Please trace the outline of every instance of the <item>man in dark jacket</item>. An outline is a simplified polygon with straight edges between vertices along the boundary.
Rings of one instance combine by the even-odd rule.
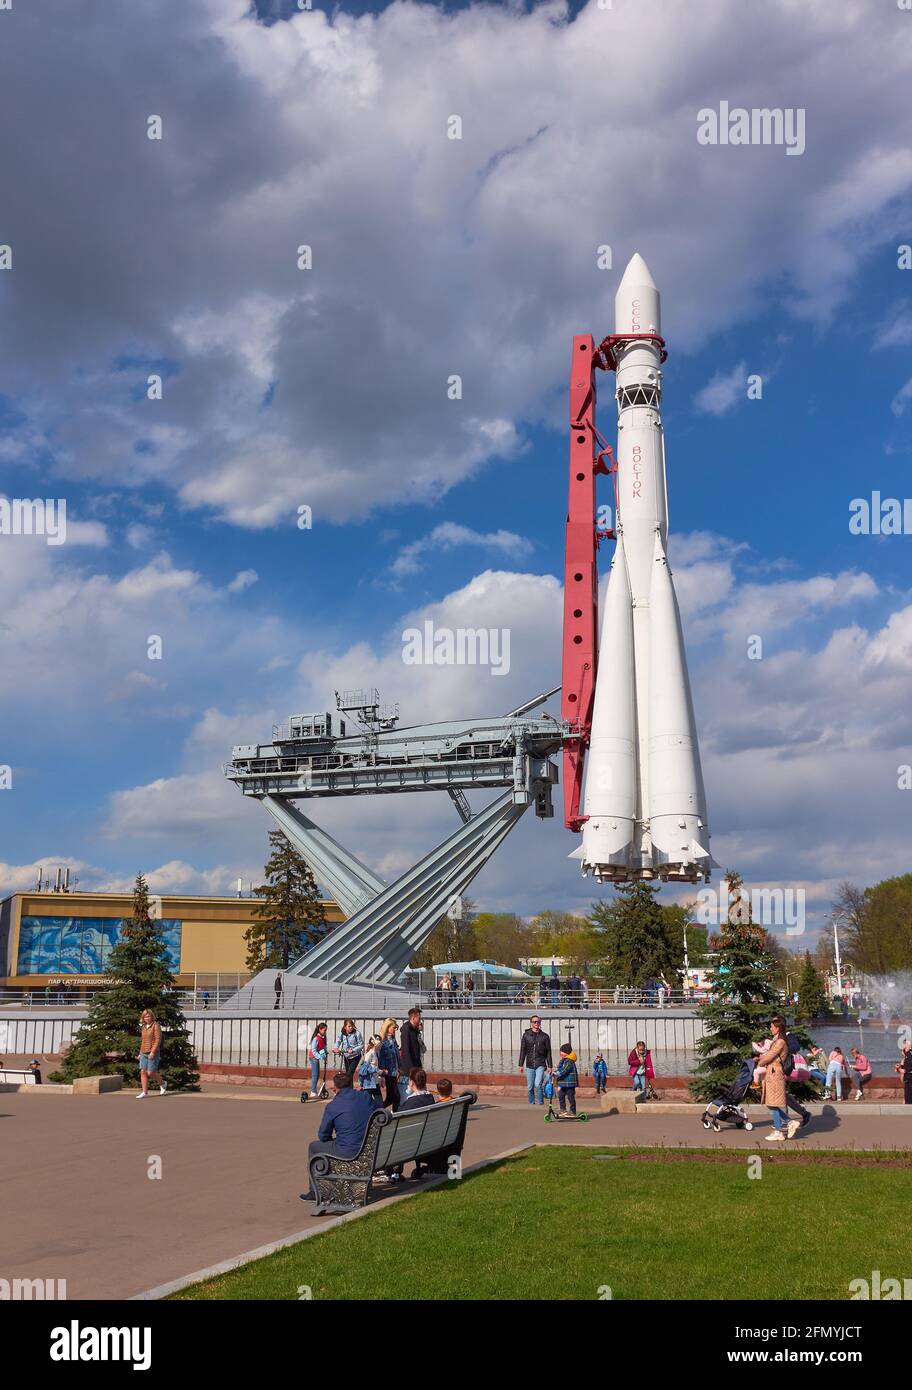
[[[406,1100],[408,1093],[408,1083],[410,1074],[414,1069],[423,1067],[424,1044],[421,1029],[421,1009],[414,1005],[408,1012],[407,1020],[403,1025],[400,1035],[400,1071],[399,1075],[400,1105]]]
[[[550,1036],[542,1030],[540,1018],[535,1014],[530,1021],[530,1026],[522,1035],[518,1065],[520,1070],[525,1070],[527,1080],[529,1104],[544,1104],[543,1090],[544,1074],[553,1068]]]
[[[330,1154],[343,1158],[352,1158],[360,1151],[372,1114],[382,1107],[372,1092],[352,1089],[352,1076],[344,1072],[338,1072],[331,1078],[336,1094],[323,1111],[317,1139],[310,1142],[308,1149],[308,1174],[311,1159],[320,1154]],[[312,1191],[301,1195],[302,1200],[312,1201],[316,1199]]]

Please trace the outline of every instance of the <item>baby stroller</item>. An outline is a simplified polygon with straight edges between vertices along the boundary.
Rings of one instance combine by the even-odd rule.
[[[721,1130],[723,1122],[748,1131],[754,1128],[740,1103],[743,1099],[753,1081],[756,1061],[752,1056],[743,1062],[735,1079],[707,1106],[701,1118],[704,1129]]]

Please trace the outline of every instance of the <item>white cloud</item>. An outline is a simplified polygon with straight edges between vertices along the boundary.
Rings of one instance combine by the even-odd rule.
[[[892,320],[878,332],[872,345],[874,349],[880,349],[912,345],[912,310],[907,302],[903,301],[897,308]]]
[[[241,593],[256,583],[259,577],[256,571],[252,569],[246,569],[238,572],[228,585],[227,589],[229,593]]]
[[[748,374],[745,361],[741,361],[728,372],[718,371],[711,379],[694,397],[694,405],[698,411],[718,416],[726,414],[739,402],[746,399],[747,379]]]
[[[18,62],[7,74],[7,97],[22,119],[61,128],[80,110],[82,158],[75,164],[65,142],[35,142],[28,163],[12,166],[5,193],[40,275],[34,284],[11,277],[0,336],[6,391],[22,413],[2,446],[10,458],[47,452],[63,476],[157,486],[240,527],[292,526],[302,503],[321,521],[343,521],[403,502],[432,504],[493,459],[517,456],[529,425],[561,422],[567,342],[581,323],[609,330],[616,276],[594,271],[596,247],[611,243],[617,272],[633,249],[642,249],[662,287],[666,337],[694,347],[762,305],[825,322],[873,245],[895,231],[899,201],[912,185],[904,100],[911,64],[889,8],[776,1],[740,13],[733,45],[728,0],[651,12],[632,0],[588,6],[569,23],[565,7],[391,5],[373,16],[311,10],[274,24],[257,23],[247,0],[205,0],[175,8],[164,27],[155,10],[100,14],[87,0],[77,0],[52,24],[25,7],[17,25]],[[721,149],[697,145],[697,110],[720,97],[789,105],[797,91],[809,114],[807,151],[789,160],[782,149]],[[135,98],[152,69],[167,125],[164,141],[135,158]],[[706,409],[729,410],[738,382],[724,372],[700,394]],[[143,395],[150,362],[174,361],[158,403]],[[89,211],[55,242],[53,207],[78,204]],[[853,71],[851,109],[830,74]],[[297,270],[297,247],[312,245],[313,271]],[[463,117],[462,140],[446,138],[451,113]],[[447,398],[450,376],[463,377],[462,400]],[[612,90],[612,103],[592,106],[590,91]],[[642,52],[649,52],[650,84],[640,80]],[[167,273],[149,273],[149,245]],[[199,103],[200,90],[219,91],[219,102]],[[74,23],[85,41],[73,50]]]
[[[57,868],[70,868],[70,891],[131,894],[135,881],[135,874],[117,874],[96,865],[64,856],[49,856],[25,865],[0,862],[0,898],[13,893],[34,891],[40,864],[44,880],[54,884]],[[152,894],[165,895],[170,893],[229,896],[235,895],[238,876],[243,879],[243,893],[247,895],[249,883],[261,882],[262,868],[255,859],[200,869],[180,859],[174,859],[155,867],[143,868]],[[58,895],[47,898],[48,907],[65,911],[66,896]]]
[[[898,417],[904,414],[907,407],[912,399],[912,377],[901,388],[894,397],[891,403],[891,409],[894,415]]]
[[[142,523],[133,523],[128,526],[126,536],[129,547],[136,549],[147,549],[154,540],[154,532],[152,528]]]
[[[66,529],[66,545],[87,546],[102,548],[108,545],[109,539],[106,527],[102,523],[95,521],[80,521],[67,518]]]
[[[498,552],[511,559],[518,560],[525,558],[532,552],[533,546],[529,540],[514,533],[503,529],[494,532],[482,533],[450,521],[439,524],[427,535],[411,543],[403,548],[390,567],[389,574],[395,580],[417,573],[425,567],[435,554],[459,547],[480,548]]]

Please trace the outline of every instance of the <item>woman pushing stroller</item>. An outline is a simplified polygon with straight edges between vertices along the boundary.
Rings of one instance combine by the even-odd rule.
[[[785,1141],[788,1124],[787,1069],[789,1050],[787,1038],[787,1026],[783,1018],[777,1015],[771,1019],[771,1042],[769,1048],[757,1057],[757,1066],[763,1068],[761,1097],[762,1103],[768,1106],[772,1115],[773,1130],[765,1136],[767,1141],[780,1142]]]

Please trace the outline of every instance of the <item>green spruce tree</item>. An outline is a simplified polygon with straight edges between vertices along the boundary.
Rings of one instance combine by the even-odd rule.
[[[806,951],[797,987],[798,1003],[796,1018],[800,1020],[809,1020],[828,1016],[830,1011],[824,987],[816,968],[810,952]]]
[[[87,1014],[60,1069],[48,1079],[68,1083],[79,1077],[98,1075],[121,1075],[126,1085],[139,1084],[140,1015],[146,1008],[151,1010],[162,1028],[161,1075],[171,1089],[198,1089],[199,1077],[182,1010],[173,991],[173,979],[168,964],[164,937],[151,920],[148,887],[145,877],[139,873],[134,886],[132,921],[124,924],[109,957],[108,969],[117,980],[111,987],[94,995]]]
[[[281,830],[268,833],[272,851],[264,870],[268,881],[253,891],[260,900],[254,914],[257,919],[245,933],[248,969],[255,972],[265,969],[285,969],[301,957],[308,947],[323,939],[326,934],[325,910],[313,875],[306,862]]]
[[[659,888],[649,882],[635,881],[618,886],[617,896],[612,902],[594,904],[589,921],[597,936],[596,955],[605,962],[605,974],[608,984],[637,987],[664,976],[674,987],[683,958],[683,933],[678,922],[656,900]]]
[[[709,999],[696,1010],[706,1027],[706,1035],[695,1044],[699,1060],[689,1089],[696,1100],[709,1101],[734,1079],[744,1059],[751,1055],[751,1044],[766,1035],[771,1016],[782,1010],[780,993],[775,983],[778,962],[768,948],[763,928],[753,923],[749,901],[742,898],[743,879],[731,871],[726,876],[730,900],[727,918],[718,937],[711,942],[717,956],[710,980]]]

